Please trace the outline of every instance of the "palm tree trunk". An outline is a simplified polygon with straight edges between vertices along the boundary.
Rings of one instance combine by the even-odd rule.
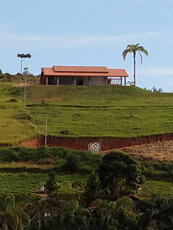
[[[133,53],[134,61],[134,86],[136,86],[136,52]]]

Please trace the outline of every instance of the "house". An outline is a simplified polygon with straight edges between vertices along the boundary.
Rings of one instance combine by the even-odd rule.
[[[127,72],[123,69],[110,69],[106,67],[80,66],[53,66],[52,68],[48,68],[46,67],[42,68],[41,76],[40,80],[40,84],[45,85],[107,85],[111,84],[118,85],[126,85],[126,79],[128,76]]]

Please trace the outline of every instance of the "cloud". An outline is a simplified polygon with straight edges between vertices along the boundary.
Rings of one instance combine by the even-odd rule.
[[[135,43],[139,41],[141,42],[150,40],[149,41],[157,39],[161,39],[161,41],[165,41],[167,39],[171,39],[171,41],[173,36],[173,32],[171,29],[170,31],[166,31],[150,32],[134,34],[117,35],[105,36],[92,36],[84,37],[64,36],[66,37],[48,35],[48,36],[36,34],[34,35],[21,35],[11,34],[7,32],[3,31],[0,32],[0,47],[8,46],[13,47],[17,47],[15,46],[22,47],[33,47],[45,49],[54,47],[55,48],[72,48],[86,46],[117,46],[121,44]]]
[[[157,67],[141,68],[140,69],[138,72],[141,76],[142,75],[154,77],[162,76],[167,77],[165,76],[169,77],[169,76],[173,77],[173,67],[169,66],[164,66],[160,67],[159,65],[159,67],[155,66]]]

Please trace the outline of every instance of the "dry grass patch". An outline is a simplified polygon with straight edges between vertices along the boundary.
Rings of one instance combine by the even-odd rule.
[[[138,146],[133,146],[129,147],[121,148],[122,151],[134,157],[136,157],[142,160],[147,160],[162,161],[166,162],[165,161],[173,162],[173,141],[161,141],[163,142],[158,142],[154,143],[146,144]]]
[[[31,162],[10,162],[6,163],[0,163],[0,168],[25,168],[23,167],[28,168],[33,168],[44,169],[48,169],[52,167],[52,165],[50,164],[38,164]]]

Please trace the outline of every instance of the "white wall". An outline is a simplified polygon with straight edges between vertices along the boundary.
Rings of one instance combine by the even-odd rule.
[[[107,85],[108,84],[107,77],[90,77],[89,81],[89,85]]]

